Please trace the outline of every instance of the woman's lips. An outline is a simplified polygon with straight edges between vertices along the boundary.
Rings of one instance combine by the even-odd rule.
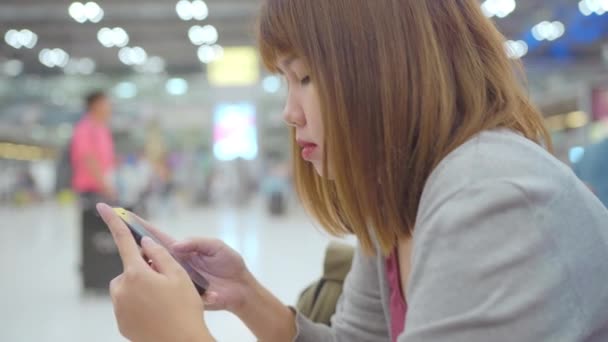
[[[302,155],[303,159],[308,160],[310,160],[312,157],[317,148],[317,146],[313,144],[314,145],[309,145],[302,148]]]
[[[298,140],[298,144],[302,149],[302,150],[301,154],[303,159],[307,160],[311,160],[315,151],[317,150],[317,145],[313,143],[305,141]]]

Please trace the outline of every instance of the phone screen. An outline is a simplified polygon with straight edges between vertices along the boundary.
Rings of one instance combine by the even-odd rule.
[[[128,211],[122,208],[113,208],[114,212],[122,219],[130,230],[137,244],[141,247],[141,241],[143,237],[148,237],[150,238],[160,245],[168,249],[167,246],[165,246],[140,223],[135,216]],[[186,270],[197,290],[201,295],[204,294],[209,285],[207,280],[202,275],[195,271],[189,263],[180,260],[172,255],[177,262]]]
[[[138,222],[136,218],[128,211],[122,208],[113,208],[114,212],[124,221],[130,230],[138,245],[141,247],[141,241],[144,236],[146,236],[150,238],[160,245],[164,245],[154,237],[151,233],[146,230],[142,224]]]

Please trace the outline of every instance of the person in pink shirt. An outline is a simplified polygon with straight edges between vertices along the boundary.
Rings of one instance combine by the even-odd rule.
[[[105,92],[97,91],[86,97],[87,112],[81,120],[75,126],[71,147],[71,159],[73,171],[72,188],[84,197],[102,198],[113,203],[117,198],[116,190],[110,178],[115,166],[115,156],[113,139],[109,124],[111,117],[111,103]]]

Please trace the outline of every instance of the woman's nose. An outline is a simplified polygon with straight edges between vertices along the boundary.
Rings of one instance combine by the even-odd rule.
[[[305,126],[306,122],[305,116],[303,112],[300,107],[294,104],[295,103],[288,102],[285,107],[283,113],[283,119],[286,124],[291,127],[300,127]]]

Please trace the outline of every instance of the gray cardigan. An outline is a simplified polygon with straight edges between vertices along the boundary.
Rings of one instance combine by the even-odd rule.
[[[608,212],[594,195],[578,180],[570,169],[534,143],[511,131],[500,130],[482,133],[451,153],[431,175],[425,187],[418,213],[409,283],[406,293],[408,308],[405,333],[398,337],[398,342],[502,342],[577,341],[608,342]],[[333,342],[390,341],[387,285],[384,259],[378,256],[368,257],[357,251],[331,328],[314,324],[301,315],[297,315],[298,333],[297,342]]]

